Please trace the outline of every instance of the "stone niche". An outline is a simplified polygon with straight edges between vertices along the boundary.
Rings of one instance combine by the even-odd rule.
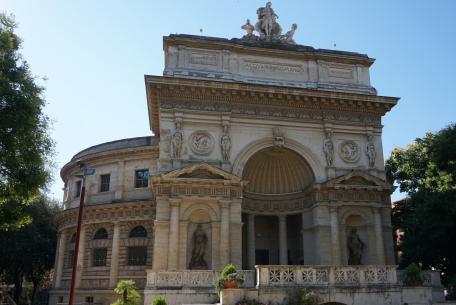
[[[212,228],[210,216],[208,212],[202,209],[199,209],[192,212],[189,218],[188,229],[187,236],[188,234],[187,243],[187,256],[186,265],[189,269],[198,270],[207,270],[212,269],[212,257],[211,253],[212,245]],[[196,267],[190,265],[192,261],[192,257],[195,246],[195,232],[200,229],[200,234],[201,236],[203,231],[206,238],[205,240],[204,255],[204,260],[207,265],[207,267],[200,266]]]

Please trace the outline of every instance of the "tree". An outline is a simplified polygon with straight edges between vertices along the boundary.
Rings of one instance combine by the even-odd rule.
[[[116,289],[115,287],[114,291],[115,293],[121,296],[121,298],[120,298],[110,305],[137,305],[139,304],[140,296],[136,289],[134,280],[122,280],[117,283]]]
[[[401,192],[408,192],[409,198],[398,202],[393,208],[392,216],[393,228],[405,232],[398,247],[401,254],[400,266],[404,267],[415,262],[425,269],[435,268],[442,271],[442,281],[450,293],[455,297],[456,277],[456,244],[452,241],[456,240],[456,125],[452,124],[436,133],[428,133],[422,138],[416,139],[414,143],[404,149],[396,148],[386,163],[386,168],[389,176],[393,178],[399,185]]]
[[[40,190],[46,186],[51,177],[49,167],[54,145],[48,133],[49,119],[43,112],[45,102],[42,95],[44,89],[36,83],[36,79],[32,75],[28,65],[19,52],[21,45],[21,40],[14,32],[16,25],[13,18],[0,13],[0,165],[0,230],[17,228],[31,221],[24,213],[24,207],[40,194]]]
[[[33,284],[33,288],[31,298],[28,303],[33,303],[33,299],[38,289],[46,277],[47,272],[53,268],[54,263],[57,239],[57,228],[53,222],[53,218],[58,211],[58,205],[54,202],[49,200],[45,197],[41,196],[29,205],[25,207],[25,215],[29,216],[33,221],[17,230],[11,231],[0,231],[0,273],[2,282],[9,284],[14,284],[14,292],[13,299],[19,303],[22,292],[23,282],[25,278]]]

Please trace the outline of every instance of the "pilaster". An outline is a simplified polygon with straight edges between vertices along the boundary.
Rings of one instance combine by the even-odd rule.
[[[278,216],[279,222],[279,261],[280,265],[287,265],[288,263],[288,255],[287,234],[287,228],[286,215],[283,214]]]
[[[182,199],[169,199],[171,209],[170,218],[169,238],[169,242],[168,251],[169,251],[168,258],[168,270],[177,270],[178,268],[179,238],[179,207]]]
[[[59,237],[58,247],[57,254],[57,260],[55,274],[55,280],[54,287],[59,288],[61,287],[61,282],[64,263],[64,255],[65,249],[66,237],[67,235],[65,230],[62,230]]]
[[[120,229],[121,227],[119,222],[115,222],[114,224],[113,233],[112,247],[111,254],[111,261],[110,272],[109,287],[112,288],[116,287],[118,279],[119,257],[120,234]]]
[[[229,209],[231,201],[227,200],[221,200],[219,201],[221,208],[221,216],[220,239],[220,263],[222,267],[226,266],[230,261],[230,248],[229,250],[230,242],[230,220]]]

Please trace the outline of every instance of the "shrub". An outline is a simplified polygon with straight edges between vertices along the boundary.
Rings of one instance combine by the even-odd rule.
[[[152,305],[167,305],[166,300],[164,297],[159,295],[160,296],[155,296],[152,301]]]
[[[420,267],[416,264],[412,263],[404,270],[405,274],[404,284],[407,286],[421,286],[423,283],[422,271]]]
[[[122,280],[117,283],[117,287],[114,290],[115,293],[121,296],[122,297],[118,299],[113,303],[110,305],[137,305],[139,304],[140,296],[136,289],[134,280]]]
[[[237,282],[241,284],[244,282],[244,276],[237,271],[235,266],[232,264],[228,264],[222,271],[218,277],[214,279],[213,283],[216,287],[218,291],[219,291],[224,288],[225,284],[225,282]]]

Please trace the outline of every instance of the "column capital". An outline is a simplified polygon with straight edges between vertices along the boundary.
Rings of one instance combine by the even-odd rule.
[[[181,201],[182,203],[182,198],[169,198],[168,200],[170,205],[172,206],[176,206],[180,205]]]
[[[329,208],[330,213],[337,213],[338,209],[338,206],[330,205]]]
[[[229,208],[230,205],[232,201],[230,200],[220,200],[218,201],[221,207],[224,208]]]
[[[287,214],[279,214],[278,217],[279,221],[282,222],[286,221]]]
[[[250,213],[248,214],[246,215],[248,215],[248,219],[250,220],[254,220],[254,219],[256,215],[257,214]]]

